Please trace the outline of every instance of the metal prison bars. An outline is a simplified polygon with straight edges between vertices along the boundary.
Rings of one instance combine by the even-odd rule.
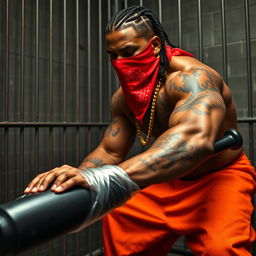
[[[105,52],[104,30],[108,19],[117,11],[123,8],[134,4],[146,6],[154,11],[166,27],[172,41],[181,47],[193,52],[200,60],[204,61],[204,24],[203,20],[204,8],[211,0],[196,0],[190,1],[195,9],[197,37],[197,44],[195,48],[187,46],[184,41],[187,31],[184,25],[187,2],[180,0],[160,0],[156,1],[144,0],[99,0],[95,1],[89,0],[50,0],[46,1],[40,0],[1,0],[0,5],[0,32],[3,39],[0,43],[2,70],[0,76],[2,88],[0,94],[3,103],[0,112],[1,117],[0,128],[2,160],[0,174],[1,180],[0,195],[1,203],[10,200],[18,196],[31,178],[41,171],[50,169],[65,163],[72,165],[79,165],[85,155],[93,149],[100,140],[109,121],[108,108],[111,96],[118,86],[118,81],[112,70]],[[29,255],[102,255],[102,247],[100,233],[100,224],[98,223],[77,234],[66,236],[53,241],[27,254]],[[246,52],[247,98],[246,115],[239,117],[238,121],[246,143],[246,150],[253,164],[255,163],[254,152],[254,138],[253,129],[256,120],[253,102],[253,75],[251,59],[250,6],[249,0],[241,0],[244,16],[245,46]],[[221,20],[221,70],[218,70],[227,82],[229,81],[228,67],[227,14],[226,1],[220,0],[217,5]],[[181,240],[170,251],[179,255],[193,255]],[[132,148],[133,153],[139,153],[142,149],[138,143]],[[255,247],[252,255],[256,255]],[[168,16],[168,12],[174,15]]]

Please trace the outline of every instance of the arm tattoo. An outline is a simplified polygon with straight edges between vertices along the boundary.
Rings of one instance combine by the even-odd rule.
[[[197,68],[192,70],[194,71],[190,74],[180,74],[179,76],[182,80],[182,84],[177,85],[173,80],[171,80],[169,86],[171,90],[184,93],[189,95],[187,99],[183,103],[182,105],[176,107],[173,112],[174,113],[190,110],[199,115],[209,115],[212,108],[220,108],[225,109],[224,105],[223,100],[216,87],[214,82],[213,75],[206,69],[201,69]]]
[[[99,167],[104,165],[105,164],[103,160],[97,157],[93,157],[89,158],[85,158],[81,165],[83,169],[84,168],[91,168],[92,166],[90,164],[92,164],[96,166],[94,167]],[[88,164],[89,162],[89,165]]]
[[[86,159],[86,161],[92,163],[98,167],[99,166],[105,165],[104,164],[104,163],[102,159],[95,157],[91,157],[93,158]]]
[[[111,137],[115,137],[119,134],[120,130],[120,127],[118,127],[114,128],[114,124],[118,123],[117,122],[117,121],[115,118],[108,127],[105,133],[105,136]]]
[[[148,159],[144,158],[140,157],[142,158],[137,159],[144,164],[147,168],[154,172],[158,171],[157,170],[154,166],[154,165],[151,164]]]
[[[174,134],[167,134],[160,137],[157,140],[152,146],[151,149],[157,148],[158,151],[144,157],[140,157],[139,160],[142,163],[150,170],[154,172],[160,169],[169,169],[174,165],[178,165],[181,169],[184,161],[192,161],[196,160],[200,158],[200,153],[195,154],[196,149],[193,145],[189,145],[186,141],[181,138],[180,134],[176,133]]]

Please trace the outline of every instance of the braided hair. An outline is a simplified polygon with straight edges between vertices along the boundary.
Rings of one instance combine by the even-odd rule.
[[[159,53],[160,59],[160,66],[158,75],[162,82],[165,82],[166,78],[165,74],[169,71],[169,62],[166,54],[166,50],[165,43],[172,47],[176,47],[169,41],[167,34],[159,20],[152,12],[152,11],[144,7],[140,6],[131,6],[116,13],[109,21],[106,27],[106,33],[109,33],[119,29],[123,29],[131,26],[141,35],[145,37],[151,37],[156,35],[160,38],[162,45]]]

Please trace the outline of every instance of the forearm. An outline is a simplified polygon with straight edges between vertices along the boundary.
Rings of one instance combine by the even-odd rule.
[[[100,147],[98,147],[92,152],[84,158],[84,159],[81,163],[78,168],[83,169],[93,168],[98,167],[105,165],[115,165],[119,164],[122,160],[122,158],[121,157],[106,151],[104,148]]]
[[[152,184],[173,180],[184,176],[196,168],[212,155],[213,151],[208,139],[204,136],[198,135],[193,136],[182,133],[168,133],[155,142],[150,149],[120,164],[119,167],[123,168],[130,178],[141,187],[148,186]]]
[[[115,116],[109,125],[99,146],[88,155],[85,158],[82,162],[79,167],[81,169],[85,169],[99,167],[105,165],[116,165],[120,163],[124,158],[131,147],[133,143],[136,132],[128,120],[122,116]]]

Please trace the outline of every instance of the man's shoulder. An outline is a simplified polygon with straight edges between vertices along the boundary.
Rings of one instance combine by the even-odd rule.
[[[114,93],[111,100],[111,109],[112,115],[126,115],[129,109],[124,97],[123,92],[121,87],[114,92]]]
[[[204,78],[202,77],[206,76],[213,79],[218,78],[220,78],[220,76],[218,72],[217,72],[213,69],[205,65],[206,66],[192,66],[188,68],[180,70],[175,71],[168,74],[167,79],[167,83],[170,81],[175,81],[186,78],[186,79],[200,78],[198,77]]]
[[[181,70],[176,71],[169,74],[165,83],[166,91],[172,94],[179,93],[183,93],[198,88],[198,87],[211,88],[213,89],[219,87],[223,80],[219,74],[214,70],[211,68],[207,66],[194,66],[187,69]]]
[[[125,101],[122,89],[120,86],[114,93],[112,96],[111,102],[111,106],[117,107],[121,107],[119,106],[123,105],[124,101]]]

